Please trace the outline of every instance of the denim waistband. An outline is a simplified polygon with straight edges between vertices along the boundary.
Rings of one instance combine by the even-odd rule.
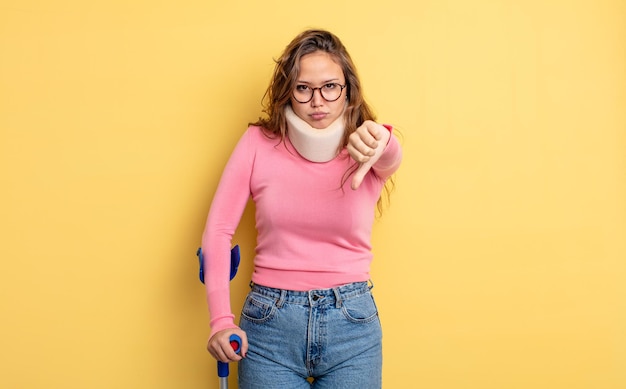
[[[371,282],[358,282],[347,284],[332,288],[303,291],[286,290],[267,287],[252,283],[250,284],[252,292],[277,300],[276,306],[280,308],[285,303],[305,305],[335,304],[337,308],[341,307],[342,301],[356,297],[369,292],[373,288],[373,284]]]

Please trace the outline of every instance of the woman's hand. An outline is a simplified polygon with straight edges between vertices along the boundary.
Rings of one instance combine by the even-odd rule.
[[[354,174],[351,186],[353,190],[357,190],[367,173],[380,157],[387,144],[390,137],[390,131],[382,125],[378,124],[371,120],[367,120],[354,132],[349,135],[347,149],[350,155],[355,161],[360,163],[361,165]]]
[[[207,344],[207,349],[212,356],[217,360],[225,363],[238,361],[245,357],[248,349],[248,343],[246,333],[238,328],[232,328],[223,330],[216,333],[210,338]],[[229,338],[233,334],[238,335],[242,340],[240,355],[234,352],[233,348],[231,347]]]

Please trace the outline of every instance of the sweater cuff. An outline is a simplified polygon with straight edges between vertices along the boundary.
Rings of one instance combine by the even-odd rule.
[[[224,317],[223,317],[212,320],[210,324],[211,328],[209,338],[210,339],[218,332],[227,329],[235,329],[239,327],[234,324],[234,315],[229,315]]]
[[[388,124],[382,124],[383,127],[389,131],[390,136],[387,141],[387,145],[388,145],[393,135],[393,126]]]

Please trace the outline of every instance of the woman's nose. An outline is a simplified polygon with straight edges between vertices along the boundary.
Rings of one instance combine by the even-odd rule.
[[[321,89],[316,88],[316,89],[313,90],[313,96],[311,100],[311,104],[315,107],[323,105],[324,98],[322,97],[321,93]]]

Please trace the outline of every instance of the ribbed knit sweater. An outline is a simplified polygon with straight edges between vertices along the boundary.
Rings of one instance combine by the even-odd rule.
[[[257,238],[252,281],[263,286],[300,291],[331,288],[343,284],[368,280],[372,256],[370,239],[376,204],[385,182],[399,167],[402,154],[398,141],[392,135],[381,156],[356,191],[350,188],[351,177],[345,178],[355,163],[344,148],[337,157],[328,162],[320,163],[311,162],[300,156],[287,139],[271,138],[260,127],[250,126],[239,141],[224,170],[211,205],[202,241],[205,265],[205,280],[210,316],[211,336],[224,329],[236,327],[230,305],[229,277],[231,241],[250,196],[255,202]]]

